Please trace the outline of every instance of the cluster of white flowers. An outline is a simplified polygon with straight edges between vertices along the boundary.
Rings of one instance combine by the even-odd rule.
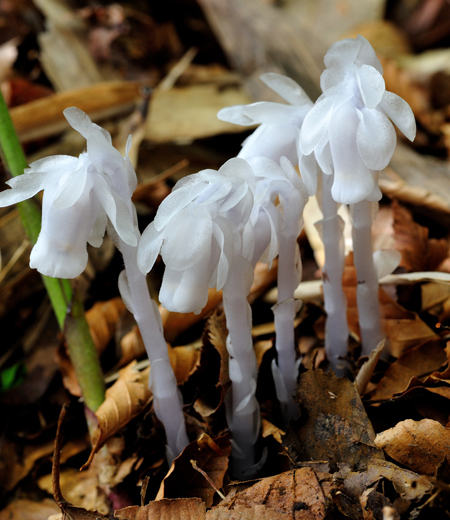
[[[370,202],[379,200],[378,173],[390,161],[397,140],[391,119],[411,141],[415,136],[415,123],[410,107],[400,97],[386,91],[380,63],[368,41],[361,36],[336,42],[325,55],[326,68],[321,77],[322,95],[314,105],[297,83],[280,74],[264,74],[261,79],[290,104],[262,102],[220,110],[220,119],[243,125],[260,125],[244,143],[238,157],[228,161],[218,170],[205,170],[180,180],[159,208],[155,218],[140,238],[131,196],[136,186],[136,175],[128,157],[129,141],[125,158],[112,146],[111,136],[75,107],[64,111],[69,123],[87,139],[87,150],[78,157],[56,156],[33,162],[23,175],[8,182],[12,189],[0,193],[0,207],[28,199],[44,189],[41,233],[31,255],[30,265],[48,276],[72,278],[80,274],[87,264],[86,244],[101,246],[106,227],[124,256],[125,271],[120,277],[120,290],[141,329],[152,366],[150,381],[157,415],[166,425],[169,453],[176,456],[187,442],[180,397],[170,366],[159,317],[146,288],[145,277],[160,253],[166,266],[159,299],[169,311],[200,313],[207,303],[209,286],[222,290],[229,334],[228,343],[232,389],[228,397],[227,414],[232,435],[236,475],[247,476],[258,467],[253,447],[259,432],[259,407],[255,396],[257,371],[251,336],[251,311],[247,298],[253,279],[253,270],[259,259],[270,265],[278,254],[278,303],[274,306],[277,358],[273,365],[273,374],[284,417],[287,421],[299,412],[292,398],[298,372],[293,323],[300,306],[293,294],[302,274],[297,238],[303,226],[302,213],[309,196],[316,194],[321,171],[329,177],[322,184],[324,211],[323,231],[329,238],[325,244],[328,274],[335,279],[333,290],[324,290],[326,297],[334,300],[326,306],[331,324],[345,320],[345,298],[341,286],[343,264],[337,203],[351,204],[354,221],[355,261],[361,279],[367,280],[357,288],[370,304],[370,317],[375,315],[377,285],[370,244]],[[381,331],[376,325],[361,306],[360,315],[363,344],[367,335],[377,339]],[[348,331],[345,324],[340,329],[340,346],[327,351],[332,365],[345,349]],[[362,254],[361,229],[366,235]]]

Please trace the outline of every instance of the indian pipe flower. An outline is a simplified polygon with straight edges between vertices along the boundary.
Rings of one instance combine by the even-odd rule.
[[[92,122],[87,115],[75,108],[68,108],[64,113],[69,123],[87,139],[87,150],[78,157],[60,155],[44,158],[33,162],[23,174],[6,182],[13,189],[0,192],[0,208],[31,198],[40,191],[44,190],[42,205],[42,226],[37,242],[31,251],[30,266],[37,269],[40,273],[51,277],[74,278],[86,268],[88,256],[86,247],[88,243],[97,248],[101,245],[108,221],[126,244],[137,246],[137,238],[133,222],[125,202],[115,190],[113,186],[113,175],[115,170],[122,169],[129,175],[128,160],[112,147],[110,134]]]
[[[270,102],[259,102],[248,105],[238,105],[224,108],[218,112],[218,118],[224,121],[245,126],[261,124],[244,142],[238,157],[246,159],[259,156],[268,158],[278,163],[283,156],[288,158],[294,166],[299,165],[303,180],[308,190],[309,195],[314,195],[317,188],[317,166],[313,153],[308,156],[301,153],[299,147],[300,130],[305,117],[314,104],[298,84],[289,77],[275,73],[266,73],[261,76],[261,80],[290,104]]]
[[[172,311],[179,312],[200,312],[207,303],[208,287],[222,288],[227,279],[231,263],[237,251],[251,249],[246,256],[250,256],[253,248],[253,239],[250,228],[244,228],[248,221],[252,210],[255,179],[251,168],[244,160],[235,158],[228,161],[218,170],[205,170],[180,180],[175,186],[172,192],[160,205],[154,221],[146,228],[139,243],[138,256],[138,265],[142,272],[149,272],[160,252],[166,267],[160,292],[160,300],[163,306]],[[247,236],[247,229],[250,231],[250,239],[243,240],[241,233]]]
[[[359,34],[355,39],[345,39],[337,42],[330,47],[324,59],[326,69],[321,76],[322,95],[305,117],[300,133],[300,151],[307,156],[314,151],[317,159],[325,173],[331,173],[331,169],[324,165],[332,160],[335,176],[332,188],[332,196],[339,203],[354,204],[363,200],[376,201],[382,197],[377,182],[377,172],[388,165],[396,145],[396,136],[392,121],[411,141],[415,138],[416,128],[413,113],[408,104],[396,94],[386,91],[382,66],[369,42]]]

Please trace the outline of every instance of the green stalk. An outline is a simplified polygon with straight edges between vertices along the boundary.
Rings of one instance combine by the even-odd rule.
[[[105,390],[103,376],[98,357],[85,317],[82,303],[75,297],[72,304],[70,324],[66,327],[66,338],[71,359],[82,391],[86,406],[91,410],[95,412],[103,401]],[[23,174],[28,165],[20,142],[13,124],[5,101],[0,90],[0,145],[5,165],[14,177]],[[73,299],[72,289],[69,281],[42,276],[43,280],[61,330],[65,328],[68,303]],[[24,229],[32,245],[36,243],[41,227],[41,210],[35,198],[21,202],[17,205]]]

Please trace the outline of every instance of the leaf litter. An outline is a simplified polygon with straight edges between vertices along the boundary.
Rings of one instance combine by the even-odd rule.
[[[410,206],[387,200],[379,243],[394,243],[402,255],[402,269],[411,275],[410,285],[400,287],[400,277],[379,294],[390,357],[373,358],[365,365],[358,360],[359,332],[355,301],[356,281],[350,254],[344,277],[352,339],[349,362],[358,384],[324,371],[323,338],[324,312],[320,297],[306,301],[296,323],[297,346],[305,357],[297,391],[300,418],[283,427],[269,371],[273,355],[274,326],[269,307],[260,299],[275,282],[276,270],[259,264],[250,300],[255,312],[254,336],[259,368],[258,391],[262,415],[262,437],[259,448],[269,450],[269,461],[257,481],[231,483],[228,470],[230,448],[223,403],[229,385],[226,323],[221,308],[221,294],[211,290],[207,308],[199,316],[161,312],[170,355],[183,396],[189,435],[192,441],[169,469],[164,462],[164,442],[147,387],[148,367],[135,364],[144,354],[138,329],[132,329],[122,352],[118,349],[118,330],[124,317],[123,304],[108,280],[115,279],[113,255],[106,254],[105,264],[81,281],[90,309],[87,313],[106,372],[113,373],[106,400],[97,413],[93,448],[88,447],[82,424],[77,424],[63,448],[63,469],[53,467],[53,476],[60,472],[63,492],[75,505],[67,504],[56,487],[56,501],[71,518],[100,518],[92,509],[121,518],[239,519],[410,518],[450,510],[449,465],[450,368],[445,323],[450,315],[449,290],[430,280],[448,272],[448,195],[433,183],[448,173],[446,165],[400,147],[390,168],[380,175],[384,193]],[[66,62],[86,56],[100,83],[82,73],[79,88],[68,87],[64,71],[52,67],[50,58],[59,50],[39,35],[42,49],[31,48],[17,59],[34,59],[34,68],[11,65],[17,44],[11,27],[33,32],[24,16],[26,4],[31,19],[38,13],[32,2],[20,2],[9,11],[0,5],[0,16],[8,26],[4,89],[9,95],[12,117],[30,153],[47,146],[64,128],[61,107],[75,104],[100,121],[106,117],[116,139],[138,119],[145,95],[139,90],[143,84],[155,87],[194,44],[199,47],[199,63],[186,64],[177,84],[151,97],[149,115],[138,120],[134,155],[141,183],[136,196],[140,218],[150,220],[158,204],[169,192],[174,179],[190,171],[219,166],[225,157],[235,154],[244,136],[229,134],[226,152],[217,145],[213,136],[242,130],[215,121],[215,112],[224,105],[250,101],[237,76],[226,68],[220,47],[229,52],[216,28],[197,11],[179,13],[189,21],[190,37],[175,21],[122,6],[89,7],[69,14],[59,41],[72,41],[75,33],[69,22],[82,21],[76,40],[84,49]],[[69,397],[75,410],[79,389],[61,340],[57,356],[67,394],[52,362],[38,388],[39,368],[45,358],[53,357],[58,340],[27,341],[22,348],[21,339],[42,298],[41,283],[28,268],[20,251],[24,235],[13,230],[10,213],[0,219],[3,258],[17,258],[1,282],[0,317],[8,347],[8,357],[0,357],[0,370],[9,369],[23,354],[30,369],[22,386],[1,394],[0,403],[8,418],[1,432],[0,470],[3,487],[1,518],[47,518],[57,507],[48,498],[51,492],[48,462],[60,405]],[[402,47],[403,59],[394,52],[383,58],[388,88],[409,100],[421,125],[416,146],[438,154],[448,153],[448,100],[435,96],[446,77],[432,79],[407,45]],[[317,267],[304,237],[299,239],[304,259],[304,279],[318,279]],[[138,493],[146,476],[148,503],[138,506]],[[49,20],[54,16],[52,4],[42,0],[42,11]],[[105,297],[98,288],[100,278],[110,286]],[[93,464],[83,473],[77,471],[88,460]],[[157,272],[149,279],[155,288],[159,284]],[[430,279],[417,274],[418,270],[430,272]],[[32,58],[41,50],[46,60]],[[184,169],[171,169],[182,160]],[[253,84],[244,73],[244,84]],[[38,78],[46,74],[45,86]],[[156,159],[145,156],[149,149]]]

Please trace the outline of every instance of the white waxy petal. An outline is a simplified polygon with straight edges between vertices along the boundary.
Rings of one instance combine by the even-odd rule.
[[[253,119],[244,114],[244,111],[245,105],[236,105],[234,106],[226,107],[220,110],[217,115],[218,119],[227,122],[239,125],[246,126],[254,125],[255,123]]]
[[[5,190],[0,193],[0,207],[4,207],[23,201],[32,197],[42,190],[44,186],[47,174],[47,172],[30,172],[10,179],[7,183],[13,188]]]
[[[330,138],[330,145],[334,166],[334,172],[335,176],[332,188],[332,197],[338,202],[346,204],[354,204],[367,198],[373,190],[374,182],[369,170],[362,160],[358,152],[356,141],[356,135],[360,122],[357,112],[350,101],[342,107],[334,114],[330,124],[329,134]]]
[[[30,168],[25,170],[25,173],[33,171],[34,172],[45,172],[49,173],[52,172],[57,173],[58,177],[61,175],[61,172],[71,171],[76,168],[79,159],[75,157],[71,156],[63,155],[56,155],[43,158],[35,161],[30,164]]]
[[[61,209],[69,207],[75,203],[83,193],[85,189],[90,190],[92,186],[92,181],[88,177],[86,167],[73,171],[59,188],[55,196],[54,203],[56,209]]]
[[[105,138],[108,144],[112,145],[112,138],[109,132],[105,129],[95,123],[92,123],[94,131],[96,130],[102,134]]]
[[[350,73],[345,68],[334,66],[335,67],[325,69],[322,73],[320,77],[320,86],[323,92],[325,92],[334,87],[339,83],[345,80],[346,75]]]
[[[333,97],[325,97],[318,101],[305,117],[300,133],[300,150],[303,155],[310,155],[321,142],[327,133],[333,111],[335,100]]]
[[[381,63],[377,57],[375,52],[373,48],[366,38],[361,35],[357,35],[356,41],[360,43],[360,47],[357,55],[354,61],[357,66],[365,64],[369,65],[373,67],[381,74],[383,74],[383,69]]]
[[[195,216],[191,208],[187,208],[178,214],[177,220],[166,227],[164,231],[164,241],[160,251],[165,264],[171,269],[176,270],[183,270],[197,263],[204,254],[211,248],[212,226],[212,221],[207,212],[198,212]]]
[[[71,126],[77,131],[85,138],[89,136],[93,129],[93,124],[91,120],[87,114],[79,109],[75,107],[66,108],[63,112],[65,117]]]
[[[291,104],[295,106],[307,105],[312,106],[313,104],[303,89],[292,79],[284,75],[273,73],[265,73],[260,76],[260,79],[268,86]]]
[[[259,156],[263,156],[278,162],[282,156],[287,156],[292,163],[297,164],[298,158],[296,148],[296,140],[298,139],[299,129],[290,123],[281,125],[270,125],[262,124],[244,141],[242,148],[238,155],[239,158],[246,159]]]
[[[370,109],[375,108],[381,100],[385,91],[385,83],[382,75],[373,67],[369,65],[363,65],[358,68],[356,74],[359,88],[365,105]]]
[[[151,222],[144,231],[140,239],[138,247],[137,258],[138,267],[144,275],[149,272],[152,268],[160,252],[163,241],[164,235],[156,230],[153,222]]]
[[[303,155],[300,157],[299,168],[302,179],[306,187],[309,196],[315,195],[317,188],[317,178],[318,174],[317,163],[313,152],[309,155]]]
[[[178,189],[174,191],[162,201],[159,207],[156,215],[154,221],[155,228],[159,231],[163,229],[169,222],[174,217],[205,189],[205,184],[198,179],[194,184],[188,184],[184,187]]]
[[[273,102],[259,102],[245,106],[243,110],[245,115],[252,119],[257,123],[264,124],[272,124],[276,125],[290,123],[297,117],[297,114],[304,115],[304,111],[297,108],[291,105],[287,105]]]
[[[193,312],[197,315],[206,306],[208,299],[208,290],[211,273],[210,258],[211,250],[205,250],[197,263],[183,270],[181,281],[174,293],[173,298],[173,309],[168,309],[177,312]]]
[[[236,179],[240,181],[245,181],[249,186],[253,193],[255,186],[255,178],[252,170],[248,163],[244,160],[240,158],[232,158],[222,165],[218,172],[218,173],[226,178],[225,180],[232,179]]]
[[[329,48],[324,58],[324,63],[327,68],[338,66],[341,67],[347,67],[354,63],[361,46],[361,40],[357,39],[348,38],[336,42]]]
[[[88,257],[86,248],[87,238],[95,222],[96,214],[92,210],[89,194],[85,192],[72,207],[59,210],[54,208],[53,201],[56,189],[56,185],[53,189],[49,188],[44,191],[42,210],[42,226],[37,242],[30,255],[30,266],[46,276],[62,278],[74,278],[83,272],[87,264]]]
[[[357,145],[358,151],[364,163],[369,169],[376,170],[381,170],[387,166],[393,154],[396,144],[396,135],[392,124],[382,111],[375,109],[363,109],[362,112],[363,117],[357,132]]]
[[[89,159],[98,171],[112,176],[119,170],[123,168],[124,164],[124,158],[117,149],[114,148],[101,133],[96,132],[89,135],[87,139],[87,150]],[[119,174],[124,175],[121,171]]]
[[[213,235],[220,250],[219,262],[217,268],[215,284],[217,290],[221,290],[227,279],[230,266],[233,256],[233,238],[231,229],[230,229],[226,220],[220,217],[215,221],[213,223]]]
[[[314,152],[317,162],[319,166],[323,173],[327,175],[333,175],[333,164],[329,142],[328,140],[325,141],[323,145],[321,143],[318,147]]]
[[[98,209],[98,215],[93,227],[88,237],[88,242],[91,246],[95,247],[99,247],[102,245],[105,233],[107,222],[107,217],[106,212],[100,206]],[[94,201],[97,202],[98,207],[99,205],[98,200],[93,198],[91,201],[94,205]]]
[[[131,246],[137,246],[137,239],[135,227],[127,206],[123,200],[115,191],[111,189],[104,177],[100,174],[96,173],[92,173],[92,179],[94,184],[93,189],[101,205],[105,211],[117,233],[124,242]]]
[[[174,310],[173,297],[182,279],[183,273],[182,271],[175,271],[167,267],[166,266],[164,273],[162,282],[159,294],[159,299],[163,307],[169,310]]]
[[[388,116],[399,129],[410,141],[414,140],[416,133],[416,125],[414,115],[411,108],[407,102],[397,95],[391,92],[386,91],[378,107],[380,109]]]

